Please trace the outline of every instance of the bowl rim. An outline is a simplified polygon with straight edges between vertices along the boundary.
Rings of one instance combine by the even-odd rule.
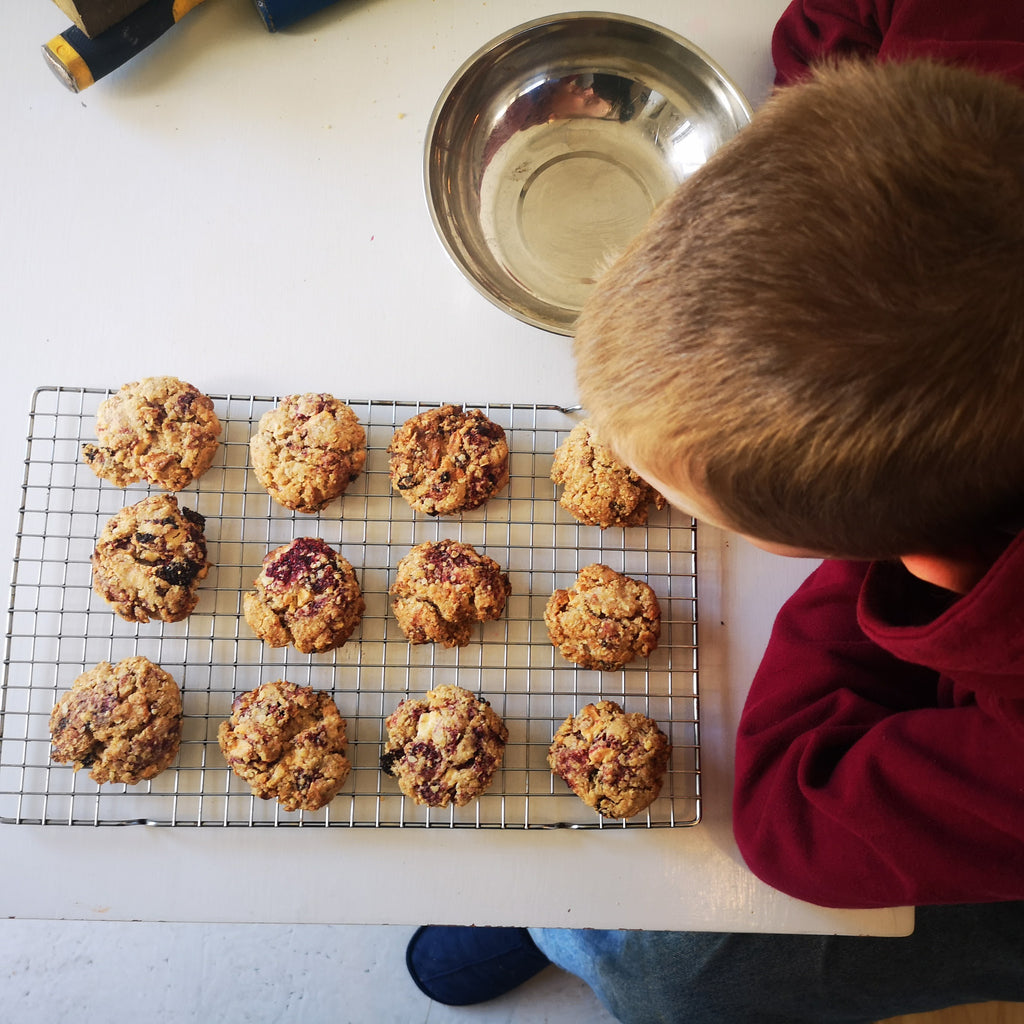
[[[516,25],[498,34],[467,57],[450,77],[435,103],[426,130],[423,151],[423,184],[426,202],[435,233],[451,259],[477,291],[494,305],[514,318],[550,333],[572,338],[575,324],[567,327],[535,316],[502,298],[495,289],[487,287],[467,263],[462,254],[451,242],[433,199],[432,153],[439,124],[452,95],[462,80],[490,53],[507,42],[539,28],[588,20],[600,20],[643,28],[662,36],[689,52],[702,61],[716,74],[723,89],[728,93],[749,122],[753,116],[752,106],[740,88],[722,66],[692,41],[676,32],[650,20],[615,12],[591,10],[580,10],[544,15]]]

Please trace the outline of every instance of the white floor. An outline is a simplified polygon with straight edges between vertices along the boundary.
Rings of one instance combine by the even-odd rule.
[[[177,1024],[212,1021],[222,1024],[544,1024],[612,1024],[613,1019],[580,980],[551,967],[511,994],[478,1007],[451,1008],[426,1000],[408,977],[404,962],[405,946],[414,929],[403,927],[212,925],[69,922],[0,921],[0,1019],[11,1024],[72,1024],[93,1020],[111,1024]]]

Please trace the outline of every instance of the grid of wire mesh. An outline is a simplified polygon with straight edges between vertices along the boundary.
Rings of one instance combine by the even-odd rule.
[[[96,538],[109,517],[149,493],[142,485],[122,490],[96,478],[79,457],[81,444],[93,438],[96,407],[111,391],[47,386],[33,395],[6,639],[0,751],[0,821],[12,823],[103,825],[433,827],[458,828],[650,828],[694,825],[700,818],[695,524],[671,508],[653,513],[647,527],[602,530],[581,525],[559,507],[549,472],[554,450],[576,421],[572,410],[545,406],[472,403],[505,428],[511,450],[509,487],[478,509],[458,517],[432,519],[415,513],[389,485],[387,447],[398,424],[435,403],[347,400],[367,431],[368,464],[342,497],[313,517],[274,504],[248,468],[248,440],[262,414],[277,405],[280,396],[212,396],[223,425],[222,445],[212,468],[177,498],[204,515],[211,568],[194,613],[180,623],[127,623],[92,592],[90,559]],[[101,785],[50,760],[48,717],[57,698],[80,673],[102,661],[116,662],[138,653],[169,671],[182,688],[185,719],[180,754],[174,765],[148,783]],[[329,691],[348,723],[351,774],[340,794],[320,812],[286,812],[274,801],[260,801],[226,766],[215,737],[237,694],[279,678]],[[409,801],[379,766],[386,717],[401,700],[451,681],[487,697],[510,731],[503,766],[486,794],[462,808],[428,809]],[[245,623],[241,603],[269,549],[301,536],[318,536],[340,549],[357,571],[366,603],[363,621],[345,647],[312,656],[264,645]],[[669,736],[673,752],[662,793],[646,812],[626,821],[606,820],[585,806],[547,767],[546,753],[557,725],[587,702],[605,698],[656,719]],[[497,560],[510,575],[513,590],[501,619],[483,624],[468,646],[409,645],[390,612],[388,589],[398,561],[414,544],[446,537],[458,538]],[[552,591],[571,585],[579,569],[594,561],[647,581],[658,595],[663,614],[661,644],[647,662],[635,662],[618,672],[587,671],[565,661],[550,643],[542,618]]]

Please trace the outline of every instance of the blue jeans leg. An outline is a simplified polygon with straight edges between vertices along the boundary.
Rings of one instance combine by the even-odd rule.
[[[1024,902],[917,908],[915,934],[904,938],[595,930],[529,929],[537,945],[555,964],[585,980],[617,1020],[629,1024],[871,1024],[881,1018],[988,1000],[1024,1001]]]

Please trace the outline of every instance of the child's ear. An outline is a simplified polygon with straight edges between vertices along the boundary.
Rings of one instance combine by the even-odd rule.
[[[960,594],[964,594],[971,590],[982,578],[991,566],[995,558],[974,549],[957,555],[912,555],[902,556],[900,560],[909,573],[938,587]]]

